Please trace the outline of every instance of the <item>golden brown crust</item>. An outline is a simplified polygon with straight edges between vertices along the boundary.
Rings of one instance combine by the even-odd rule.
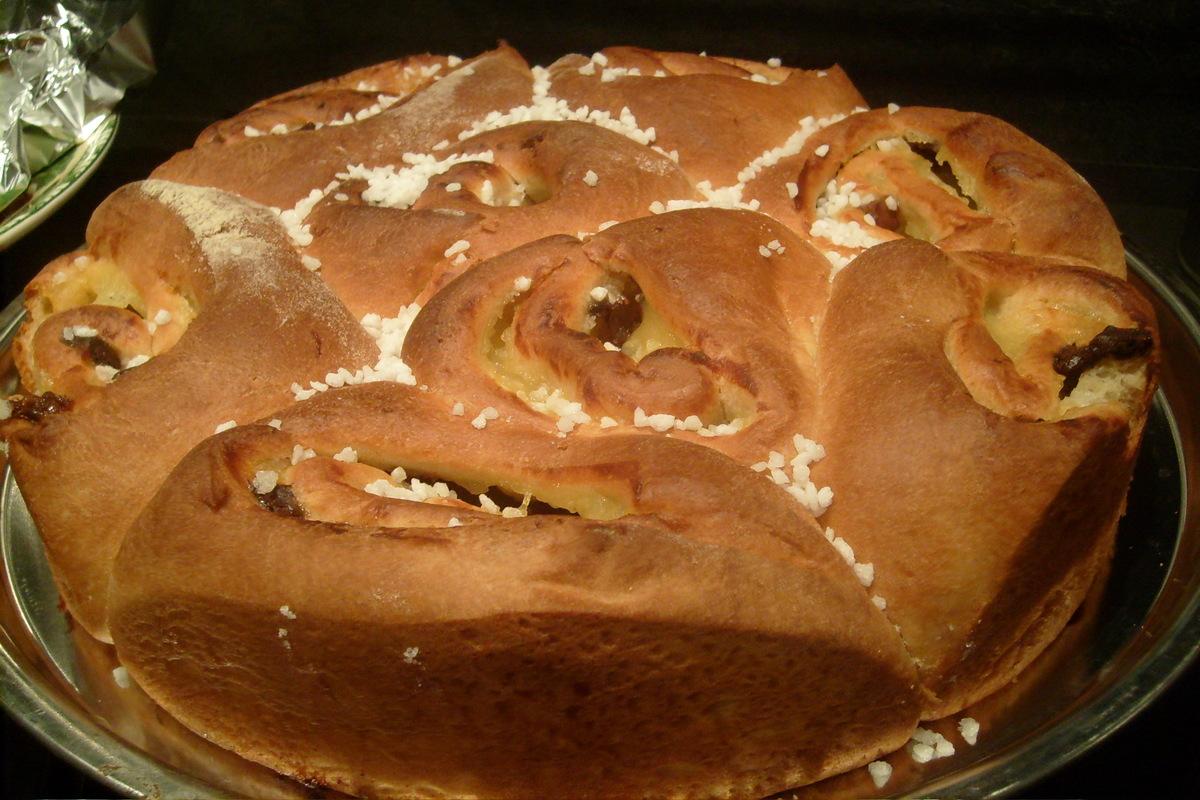
[[[344,184],[344,201],[334,191],[315,207],[310,217],[314,243],[304,251],[322,261],[322,275],[354,314],[377,313],[389,315],[410,302],[424,302],[451,279],[489,258],[526,243],[555,234],[591,233],[607,222],[637,217],[659,197],[693,195],[692,184],[676,164],[616,133],[579,122],[529,122],[483,133],[436,153],[440,159],[486,155],[490,161],[472,159],[453,166],[436,176],[409,209],[367,205],[362,181]],[[458,240],[469,242],[469,248],[450,256],[444,255]],[[589,173],[595,175],[595,186],[584,181]]]
[[[278,135],[332,125],[351,124],[386,109],[428,86],[439,73],[445,74],[462,61],[452,64],[449,57],[426,54],[399,59],[354,70],[340,76],[293,89],[260,101],[235,117],[212,124],[197,137],[196,145],[235,141],[265,135]]]
[[[826,117],[868,106],[840,67],[809,71],[767,67],[763,64],[623,47],[603,49],[604,65],[578,55],[567,55],[549,67],[552,93],[572,104],[607,110],[615,115],[627,107],[643,129],[654,128],[658,148],[677,152],[679,164],[691,174],[701,175],[717,188],[738,182],[738,172],[762,152],[782,144],[805,116]],[[624,74],[606,81],[604,70],[638,70],[639,75]],[[770,78],[765,82],[754,81],[753,77]]]
[[[27,289],[28,322],[13,349],[26,391],[62,393],[18,400],[1,428],[70,611],[99,637],[111,630],[128,670],[172,714],[213,741],[303,780],[372,796],[677,796],[758,796],[840,772],[902,746],[917,720],[951,713],[1007,683],[1057,635],[1106,561],[1155,380],[1157,336],[1150,308],[1124,283],[1119,237],[1093,190],[1058,158],[1008,125],[982,115],[922,108],[869,111],[840,68],[808,71],[735,59],[617,48],[535,69],[505,44],[466,63],[429,55],[383,64],[273,97],[210,129],[145,183],[120,190],[95,213],[85,250],[56,259]],[[217,423],[277,419],[282,431],[256,424],[212,437]]]
[[[70,412],[47,417],[38,424],[14,419],[4,423],[12,464],[44,541],[68,609],[92,634],[107,639],[107,586],[114,556],[126,529],[160,484],[162,475],[218,424],[231,419],[246,422],[263,417],[291,399],[290,384],[349,362],[365,361],[375,348],[353,319],[342,311],[326,287],[302,266],[270,214],[217,191],[152,181],[123,187],[97,210],[88,229],[88,253],[129,273],[158,272],[195,306],[196,316],[177,343],[142,366],[121,373],[113,383],[82,395]],[[31,331],[41,325],[34,309]],[[58,327],[55,316],[46,323]]]
[[[830,453],[817,470],[839,493],[827,523],[855,547],[856,557],[875,564],[875,584],[919,669],[926,698],[922,716],[934,719],[956,711],[1006,682],[1054,637],[1089,585],[1095,552],[1103,552],[1120,512],[1132,467],[1131,432],[1141,422],[1104,405],[1094,413],[1053,422],[1027,421],[998,414],[976,403],[943,351],[955,322],[970,317],[981,303],[975,257],[959,258],[917,242],[899,242],[872,249],[836,279],[821,334],[821,420],[817,434]],[[1133,291],[1102,274],[1076,268],[1076,279],[1091,281],[1093,297],[1118,290],[1146,327],[1153,320]],[[995,284],[1007,277],[993,260],[983,274]],[[1149,398],[1143,394],[1135,405],[1137,418],[1144,414]],[[1010,259],[1010,270],[1032,271],[1030,264]],[[1140,392],[1149,392],[1153,384],[1152,362]],[[886,391],[879,391],[880,376],[887,376]]]
[[[560,417],[530,408],[528,397],[542,387],[580,405],[591,421],[580,424],[579,436],[652,431],[648,427],[634,427],[639,409],[646,415],[669,414],[681,421],[695,414],[706,429],[735,424],[737,431],[725,436],[672,427],[672,436],[709,445],[748,464],[765,460],[770,450],[787,451],[796,433],[811,429],[816,398],[813,383],[815,333],[828,291],[828,264],[800,239],[762,215],[701,209],[664,214],[614,226],[583,243],[567,237],[545,239],[482,264],[440,292],[424,309],[406,339],[404,355],[420,382],[438,386],[451,401],[460,401],[472,412],[487,405],[531,421],[553,436]],[[593,300],[593,290],[619,292],[624,285],[625,301],[642,309],[636,313],[661,320],[659,349],[606,340],[589,322],[612,309],[612,299]],[[782,252],[761,253],[770,242],[780,242]],[[530,279],[525,291],[513,289],[522,278]],[[620,424],[599,427],[605,416]],[[708,243],[699,250],[692,244],[703,237]],[[447,360],[446,350],[460,354]]]
[[[427,153],[441,140],[454,140],[459,132],[497,107],[506,108],[529,102],[531,82],[528,66],[514,49],[503,47],[465,63],[408,101],[355,124],[231,141],[204,144],[178,154],[154,171],[153,177],[188,184],[215,187],[279,209],[291,208],[315,187],[323,187],[346,169],[349,157],[369,167],[400,163],[405,153]]]
[[[214,739],[288,774],[314,775],[338,789],[404,798],[422,790],[450,796],[542,797],[568,786],[580,797],[762,795],[861,763],[907,740],[917,712],[909,663],[887,620],[868,603],[854,575],[785,494],[711,450],[669,440],[634,437],[556,442],[516,424],[463,429],[444,421],[442,401],[419,391],[381,385],[332,392],[285,416],[281,433],[264,427],[239,429],[208,440],[184,460],[125,541],[115,575],[113,625],[118,650],[138,683],[175,715]],[[284,517],[261,508],[249,485],[257,468],[285,460],[296,443],[329,453],[347,443],[375,465],[403,464],[460,482],[489,481],[565,505],[597,492],[616,499],[626,513],[614,520],[543,514],[466,525],[387,528]],[[405,746],[363,747],[363,730],[377,743],[405,741]]]
[[[827,194],[829,183],[853,182],[859,195],[873,194],[874,203],[864,200],[862,207],[851,207],[833,218],[855,223],[877,242],[908,235],[930,241],[947,250],[993,250],[1087,264],[1123,277],[1125,273],[1124,250],[1112,217],[1086,181],[1053,153],[1007,123],[985,115],[932,108],[910,107],[897,110],[880,109],[853,115],[810,136],[799,153],[766,170],[747,186],[747,194],[761,200],[765,211],[806,232],[821,216],[817,201]],[[873,209],[878,224],[888,212],[877,205],[889,194],[897,200],[900,230],[862,220]],[[837,247],[827,237],[816,246],[854,256],[862,246]],[[794,183],[799,194],[789,198],[786,182]],[[930,148],[925,154],[914,152],[911,145]],[[931,165],[940,169],[941,178],[931,172]],[[940,166],[949,166],[954,179]]]

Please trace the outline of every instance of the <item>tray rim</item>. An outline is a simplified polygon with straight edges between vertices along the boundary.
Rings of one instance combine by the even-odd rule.
[[[908,796],[1006,796],[1039,780],[1110,737],[1155,700],[1194,664],[1200,652],[1200,583],[1196,581],[1181,612],[1157,635],[1153,646],[1106,689],[1035,734],[994,753],[979,762],[925,784]],[[158,760],[100,725],[75,697],[69,683],[38,668],[33,675],[19,662],[27,660],[8,629],[0,624],[0,706],[45,746],[96,780],[127,796],[149,796],[140,781],[126,782],[117,773],[154,778],[150,796],[205,796],[218,788]],[[1170,309],[1194,345],[1200,348],[1200,296],[1188,283],[1186,273],[1158,271],[1126,243],[1126,259],[1132,273]],[[1181,467],[1179,536],[1195,521],[1187,517],[1189,489],[1188,468],[1175,415],[1160,387],[1154,401],[1163,409]],[[0,348],[5,346],[25,316],[20,295],[0,311]],[[0,491],[0,504],[7,505],[16,482],[10,480],[7,459],[0,459],[4,479]],[[7,601],[16,601],[6,570],[0,570]],[[1178,555],[1178,546],[1165,575],[1170,576]],[[1159,605],[1161,589],[1146,614]],[[27,629],[24,633],[36,644],[35,636]]]

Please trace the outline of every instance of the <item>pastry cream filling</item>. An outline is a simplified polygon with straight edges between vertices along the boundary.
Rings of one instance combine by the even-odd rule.
[[[171,286],[158,275],[131,275],[129,270],[111,259],[81,254],[46,279],[36,281],[28,308],[31,317],[21,335],[26,340],[33,391],[41,392],[54,390],[77,394],[112,381],[120,371],[138,366],[173,346],[196,315],[196,303],[181,290]]]
[[[410,461],[408,467],[386,463],[375,464],[358,462],[358,453],[350,446],[328,458],[298,445],[291,464],[282,459],[259,463],[247,482],[248,488],[257,496],[261,505],[275,511],[280,492],[290,495],[305,517],[323,521],[355,524],[388,523],[388,518],[382,519],[345,501],[347,488],[399,503],[393,522],[398,525],[430,520],[424,518],[405,522],[403,506],[410,503],[444,507],[448,514],[456,510],[513,518],[537,514],[571,514],[589,519],[609,520],[632,513],[629,497],[620,485],[613,485],[611,492],[595,486],[603,480],[577,486],[565,481],[515,480],[507,476]]]
[[[1065,379],[1053,369],[1054,355],[1066,345],[1085,345],[1108,326],[1127,327],[1131,324],[1112,310],[1091,302],[1073,302],[1068,296],[1048,297],[1040,293],[1035,285],[1011,294],[992,293],[985,304],[982,317],[987,331],[1019,374],[1037,385],[1046,394],[1047,402],[1041,417],[1050,421],[1078,416],[1101,405],[1116,405],[1126,412],[1136,406],[1146,385],[1146,363],[1144,358],[1105,359],[1083,372],[1076,387],[1064,398],[1057,397]]]
[[[143,318],[147,311],[144,300],[127,275],[110,259],[97,259],[81,256],[74,260],[69,268],[55,274],[51,281],[41,287],[38,299],[38,308],[43,316],[49,316],[62,311],[86,305],[116,306],[120,308],[131,307]]]
[[[881,139],[857,153],[844,164],[817,203],[818,218],[836,220],[844,225],[857,224],[862,232],[845,231],[840,238],[818,230],[813,232],[844,246],[869,247],[879,235],[899,235],[935,243],[962,229],[990,219],[986,209],[982,209],[971,192],[973,186],[968,176],[959,176],[942,148],[911,133],[904,137]]]
[[[648,355],[657,350],[667,348],[686,348],[690,346],[662,317],[653,306],[643,300],[641,304],[642,308],[642,321],[630,334],[628,338],[620,347],[621,351],[635,362],[639,362]]]
[[[588,311],[584,317],[567,327],[598,339],[606,350],[621,353],[636,364],[655,351],[668,348],[697,349],[692,343],[663,317],[631,278],[627,274],[606,272],[587,289],[582,304]],[[562,434],[571,433],[576,425],[593,422],[572,381],[563,379],[546,361],[524,354],[517,343],[515,319],[524,293],[519,291],[504,304],[484,339],[484,363],[490,377],[501,387],[511,392],[537,412],[558,417],[557,427]],[[719,407],[715,418],[686,417],[681,419],[669,414],[654,413],[656,409],[639,407],[627,410],[634,425],[661,431],[675,429],[692,431],[704,436],[729,435],[742,429],[755,405],[745,390],[719,379]],[[600,419],[603,428],[613,427],[617,422],[608,416]],[[623,321],[614,322],[607,317],[620,308]]]

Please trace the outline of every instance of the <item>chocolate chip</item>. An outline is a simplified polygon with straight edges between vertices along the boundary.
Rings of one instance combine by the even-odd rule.
[[[20,395],[10,398],[13,417],[24,419],[36,423],[46,416],[70,410],[73,405],[73,401],[60,395],[50,392],[39,395],[26,396]]]
[[[615,292],[610,290],[605,299],[592,303],[587,312],[596,320],[591,331],[591,335],[603,342],[609,342],[620,348],[643,321],[643,313],[641,303],[643,296],[639,287],[632,277],[626,274],[618,276],[616,280],[619,285]]]
[[[83,352],[87,359],[95,366],[107,366],[118,370],[122,368],[121,358],[114,348],[98,336],[77,336],[72,339],[63,341],[70,346]]]
[[[592,330],[592,335],[604,342],[609,342],[618,347],[622,346],[642,321],[642,310],[640,304],[628,297],[620,296],[614,301],[603,301],[595,304],[588,310],[595,316],[596,322]]]
[[[1075,389],[1082,374],[1104,358],[1127,359],[1143,355],[1153,347],[1153,338],[1149,331],[1141,328],[1120,328],[1108,326],[1094,337],[1087,345],[1080,347],[1074,344],[1069,344],[1060,349],[1053,357],[1053,370],[1065,378],[1059,394],[1060,399],[1068,397]]]
[[[876,226],[892,231],[900,231],[903,225],[899,209],[894,210],[888,207],[885,199],[878,199],[862,207],[864,213],[870,214],[875,221]]]
[[[279,484],[268,493],[255,495],[260,505],[268,510],[288,517],[305,518],[306,514],[299,502],[291,486]]]

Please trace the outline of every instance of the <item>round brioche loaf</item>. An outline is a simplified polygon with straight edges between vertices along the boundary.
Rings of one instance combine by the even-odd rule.
[[[926,108],[870,110],[844,72],[619,47],[534,68],[504,45],[472,59],[416,55],[278,95],[209,128],[144,182],[120,189],[94,213],[85,249],[51,262],[26,290],[27,320],[13,349],[23,385],[0,429],[70,613],[116,651],[141,688],[183,724],[236,753],[307,782],[375,797],[754,797],[817,781],[901,749],[922,721],[952,715],[1014,679],[1057,635],[1107,562],[1155,381],[1157,334],[1150,308],[1125,281],[1120,237],[1098,196],[1065,162],[1010,126],[984,115]]]

